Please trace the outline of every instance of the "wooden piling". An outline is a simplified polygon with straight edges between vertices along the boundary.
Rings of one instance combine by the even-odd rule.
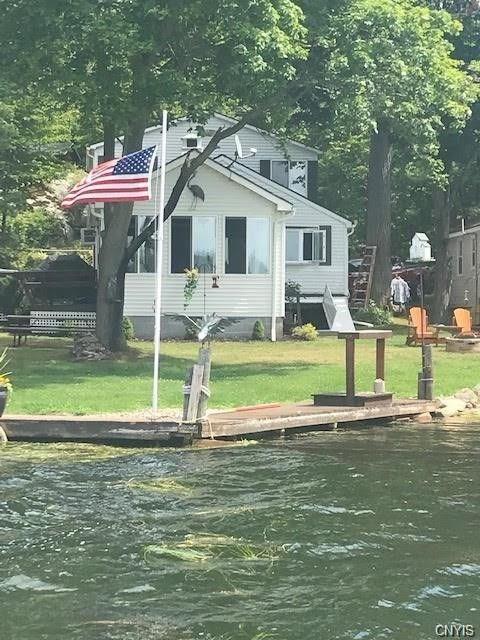
[[[434,392],[433,361],[432,345],[422,345],[422,369],[418,376],[418,399],[427,400],[433,400]]]
[[[199,350],[198,364],[203,366],[203,373],[202,386],[198,405],[197,418],[199,420],[205,417],[208,408],[209,388],[211,369],[211,352],[209,347],[204,346]]]
[[[193,371],[193,367],[190,367],[187,371],[185,379],[183,402],[182,420],[183,422],[187,421],[188,408],[189,404],[190,392],[192,380]]]

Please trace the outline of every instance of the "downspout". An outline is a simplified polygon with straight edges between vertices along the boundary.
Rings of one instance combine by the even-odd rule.
[[[277,317],[277,306],[278,302],[277,287],[276,259],[275,249],[278,230],[280,226],[280,220],[274,219],[273,223],[272,256],[272,261],[271,265],[272,273],[272,297],[271,320],[271,341],[276,343],[277,339],[276,325]],[[283,259],[281,267],[283,270],[281,277],[281,281],[283,292],[285,287],[283,273],[284,275],[286,270],[285,249],[285,235],[283,235],[281,241],[281,252]],[[282,223],[287,219],[295,216],[295,211],[292,207],[291,213],[285,215],[284,213],[281,221]]]
[[[274,218],[272,228],[272,246],[271,257],[272,285],[272,296],[271,319],[271,341],[276,343],[277,339],[276,327],[277,313],[277,284],[276,261],[276,247],[277,227],[278,223],[277,219]]]

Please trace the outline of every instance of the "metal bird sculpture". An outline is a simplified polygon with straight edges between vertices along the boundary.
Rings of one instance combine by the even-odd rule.
[[[186,320],[197,333],[197,338],[200,343],[210,342],[217,335],[224,332],[226,327],[227,327],[239,321],[235,319],[228,319],[217,316],[215,312],[211,314],[205,315],[200,319],[194,319],[186,314],[179,316],[175,315],[175,317],[180,318],[184,321]]]
[[[194,201],[192,207],[196,204],[197,199],[200,199],[203,203],[205,200],[205,194],[203,190],[199,185],[195,184],[191,184],[191,181],[195,178],[196,174],[195,172],[189,179],[187,183],[188,188],[194,197]]]

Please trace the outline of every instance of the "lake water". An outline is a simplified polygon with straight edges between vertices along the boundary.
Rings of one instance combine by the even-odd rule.
[[[192,640],[234,640],[435,639],[435,626],[455,621],[474,625],[480,635],[480,426],[438,426],[374,428],[303,435],[294,439],[211,450],[115,450],[78,445],[10,444],[0,450],[0,640]]]

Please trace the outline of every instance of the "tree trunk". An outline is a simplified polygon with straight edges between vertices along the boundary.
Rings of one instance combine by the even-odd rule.
[[[128,231],[133,209],[133,203],[125,203],[111,204],[105,203],[105,228],[102,234],[102,241],[99,253],[98,270],[96,321],[96,334],[102,344],[115,352],[125,349],[125,341],[122,328],[124,305],[125,275],[128,262],[126,254]],[[141,112],[125,133],[123,155],[141,149],[145,126],[145,116]],[[112,137],[105,146],[113,156]],[[114,135],[109,129],[109,136]]]
[[[452,281],[452,265],[447,253],[448,241],[448,237],[450,226],[451,201],[449,188],[443,189],[436,187],[433,194],[433,205],[435,216],[434,216],[436,232],[434,238],[434,254],[436,259],[434,277],[434,294],[431,312],[432,321],[437,323],[448,322],[447,313],[450,297]]]
[[[385,121],[379,121],[378,130],[371,135],[369,157],[369,167],[367,193],[368,200],[367,211],[366,239],[369,246],[376,246],[377,250],[370,297],[378,304],[385,305],[388,301],[391,278],[391,182],[392,147],[389,128]]]

